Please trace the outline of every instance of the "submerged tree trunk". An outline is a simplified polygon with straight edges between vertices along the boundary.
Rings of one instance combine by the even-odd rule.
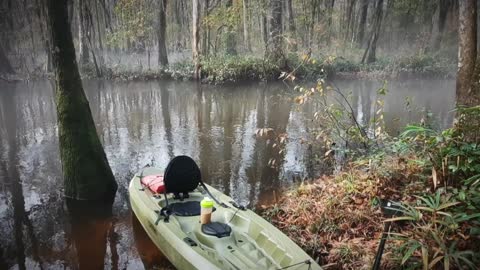
[[[235,34],[234,27],[230,22],[227,28],[226,39],[226,54],[229,55],[236,55],[237,53],[235,47]],[[227,0],[225,6],[228,10],[232,9],[233,4],[233,0]]]
[[[368,9],[369,1],[367,0],[362,0],[361,5],[361,11],[359,24],[358,28],[357,43],[361,47],[364,41],[366,24],[367,20],[368,13]]]
[[[168,64],[168,59],[166,45],[166,16],[167,0],[160,0],[159,3],[159,13],[158,42],[158,64],[161,66],[167,66]]]
[[[89,64],[89,60],[88,39],[87,27],[88,21],[87,23],[87,18],[86,5],[85,0],[80,0],[78,1],[79,5],[78,9],[79,19],[78,23],[79,29],[79,61],[80,67],[82,67]]]
[[[9,59],[8,59],[4,50],[1,44],[0,45],[0,74],[3,73],[14,73],[14,71],[10,63]]]
[[[192,0],[192,23],[193,21],[192,30],[192,54],[194,66],[194,79],[196,80],[200,79],[200,71],[199,50],[199,42],[200,38],[199,33],[200,23],[200,19],[199,15],[200,11],[200,7],[199,0]]]
[[[459,2],[459,39],[458,66],[456,86],[456,102],[459,107],[471,107],[480,105],[480,67],[477,58],[477,0],[463,0]],[[480,142],[480,133],[478,127],[480,124],[480,110],[464,110],[460,109],[457,114],[457,120],[456,127],[459,132],[463,134],[465,142]]]
[[[47,0],[49,28],[51,32],[52,47],[55,48],[52,52],[55,74],[55,96],[57,115],[59,143],[65,187],[65,197],[77,200],[85,200],[109,202],[113,201],[117,188],[117,184],[115,180],[96,130],[87,98],[83,90],[82,83],[77,65],[71,31],[68,23],[67,0]]]

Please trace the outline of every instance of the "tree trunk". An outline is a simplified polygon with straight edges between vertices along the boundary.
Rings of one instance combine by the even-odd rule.
[[[1,44],[0,45],[0,74],[3,73],[10,73],[10,74],[14,73],[14,71],[10,63],[9,59],[8,59],[4,50]]]
[[[82,83],[77,65],[71,31],[68,23],[67,0],[48,0],[49,28],[51,32],[52,46],[52,53],[55,72],[55,97],[57,114],[59,143],[65,187],[65,196],[74,200],[85,200],[109,202],[113,202],[117,187],[115,180],[96,130],[87,98],[83,90]]]
[[[456,86],[456,102],[459,109],[457,113],[457,121],[456,128],[464,137],[464,141],[478,143],[480,140],[480,133],[478,127],[480,124],[480,114],[479,110],[462,110],[462,107],[467,107],[478,106],[480,103],[480,67],[477,58],[477,0],[463,0],[459,2],[459,39],[458,66]]]
[[[359,26],[358,31],[357,40],[357,44],[361,47],[364,41],[366,25],[368,13],[368,9],[369,1],[367,0],[362,0],[361,5],[361,10]]]
[[[199,0],[192,0],[192,23],[193,21],[192,30],[192,54],[194,66],[194,79],[196,80],[200,79],[200,72],[199,51],[199,41],[200,37],[199,35],[200,21],[199,12],[200,14],[200,9]]]
[[[356,0],[351,0],[347,2],[346,12],[347,10],[345,25],[346,30],[345,33],[345,42],[347,42],[351,40],[351,34],[353,37],[354,31],[354,20],[355,14],[354,9],[356,4]]]
[[[287,0],[288,21],[288,27],[289,35],[291,39],[291,50],[295,52],[297,51],[296,31],[296,28],[295,24],[293,11],[292,0]]]
[[[282,52],[282,0],[270,0],[271,19],[270,20],[270,40],[272,45],[271,48],[272,56],[276,58],[276,57],[281,56]]]
[[[236,55],[237,53],[235,47],[235,35],[234,26],[229,24],[227,28],[226,39],[226,54],[229,55]],[[228,10],[232,8],[233,4],[233,0],[227,0],[225,6],[227,9]]]
[[[261,17],[261,27],[262,37],[265,45],[268,45],[268,29],[267,20],[267,16],[265,11],[263,11]]]
[[[166,16],[167,0],[160,0],[159,3],[159,13],[158,42],[158,64],[161,66],[166,66],[168,65],[168,61],[166,45]]]
[[[470,106],[473,105],[470,96],[471,96],[477,53],[477,17],[476,19],[477,5],[476,0],[464,0],[459,2],[459,37],[458,66],[456,86],[456,90],[457,104]]]
[[[82,67],[88,65],[89,61],[88,39],[87,26],[88,22],[87,21],[86,0],[80,0],[78,1],[79,5],[78,9],[79,17],[79,25],[78,23],[79,30],[79,61],[80,67]]]
[[[376,61],[376,47],[379,36],[380,35],[381,25],[383,17],[383,0],[377,0],[375,11],[375,19],[372,31],[368,45],[364,54],[362,58],[362,63],[366,62],[367,63],[371,63]]]
[[[446,22],[446,20],[449,8],[452,4],[451,0],[441,0],[438,1],[436,10],[432,20],[433,20],[432,25],[432,32],[430,40],[430,44],[428,50],[434,52],[441,48],[440,47]]]
[[[243,32],[244,44],[244,48],[246,52],[250,52],[251,50],[250,42],[249,38],[248,23],[248,0],[243,0]]]
[[[202,52],[205,56],[209,55],[210,39],[210,26],[206,26],[204,30],[204,34],[202,38],[203,39],[201,49],[202,47]],[[209,0],[205,0],[204,2],[203,9],[203,15],[206,17],[210,16],[209,15],[210,2]]]

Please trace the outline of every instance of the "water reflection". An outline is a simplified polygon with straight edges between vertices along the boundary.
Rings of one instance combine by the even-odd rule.
[[[58,147],[56,118],[51,84],[46,81],[36,81],[29,84],[0,84],[0,269],[99,269],[131,269],[172,267],[157,251],[132,218],[129,210],[127,184],[134,171],[147,164],[165,166],[172,156],[182,154],[190,155],[199,163],[205,181],[229,194],[243,204],[255,205],[272,196],[272,191],[295,183],[304,178],[321,174],[327,166],[312,157],[324,155],[315,147],[300,142],[309,138],[309,133],[321,126],[311,120],[317,104],[309,104],[298,107],[292,103],[293,94],[282,84],[256,84],[221,87],[200,85],[189,82],[112,82],[96,80],[84,83],[95,121],[110,162],[119,183],[119,188],[113,208],[100,215],[91,216],[70,211],[64,205]],[[440,81],[414,81],[389,83],[389,93],[384,97],[387,129],[394,134],[407,122],[419,120],[424,114],[420,108],[425,107],[433,112],[438,127],[447,127],[452,121],[450,110],[454,107],[454,82]],[[368,81],[343,81],[336,84],[346,93],[351,92],[353,108],[360,122],[367,125],[375,114],[376,89],[383,83]],[[284,152],[280,153],[272,148],[272,143],[255,136],[256,129],[270,126],[278,133],[287,133],[289,138]],[[278,170],[269,167],[268,162],[273,158],[280,161]]]

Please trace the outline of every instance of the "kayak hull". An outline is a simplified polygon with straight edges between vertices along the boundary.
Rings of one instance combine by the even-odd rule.
[[[177,269],[233,269],[279,269],[296,264],[299,265],[287,268],[296,270],[321,269],[307,254],[285,235],[272,225],[250,210],[239,210],[230,203],[232,199],[212,187],[208,186],[209,191],[221,202],[226,204],[228,209],[215,204],[216,209],[212,215],[212,221],[227,224],[232,228],[231,236],[220,238],[202,233],[199,216],[182,216],[170,215],[168,222],[164,222],[164,217],[159,216],[159,212],[166,204],[164,196],[152,193],[140,183],[140,177],[162,173],[160,169],[150,167],[135,175],[129,185],[129,195],[132,209],[148,235],[159,249]],[[190,193],[190,197],[183,202],[200,201],[206,195],[202,187]],[[181,203],[172,196],[168,196],[168,203]],[[300,262],[309,261],[310,265]]]

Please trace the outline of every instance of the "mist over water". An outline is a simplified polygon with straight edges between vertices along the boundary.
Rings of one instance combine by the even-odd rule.
[[[271,198],[273,190],[278,190],[317,176],[329,169],[325,164],[312,161],[316,155],[322,156],[323,152],[301,141],[311,139],[308,134],[319,127],[312,119],[316,109],[315,102],[298,106],[291,100],[296,94],[283,84],[250,84],[231,86],[214,86],[183,82],[150,81],[146,82],[115,82],[100,80],[84,81],[92,113],[110,163],[120,187],[109,217],[80,222],[68,215],[63,202],[61,167],[58,150],[56,116],[52,86],[49,81],[36,81],[28,83],[0,84],[0,240],[0,269],[78,268],[78,265],[88,266],[103,265],[108,268],[131,269],[156,266],[163,267],[170,264],[151,249],[152,245],[132,219],[129,207],[127,188],[130,179],[136,171],[147,164],[164,167],[173,156],[184,154],[192,156],[201,168],[204,181],[225,192],[241,203],[255,206]],[[385,103],[386,128],[392,134],[397,134],[405,124],[419,121],[431,112],[431,122],[441,129],[452,124],[455,99],[454,81],[438,80],[410,80],[399,82],[388,82]],[[360,123],[369,123],[375,112],[374,103],[378,97],[377,89],[383,85],[381,81],[336,81],[337,86],[344,92],[352,94],[352,106]],[[278,170],[268,167],[269,159],[280,157],[264,139],[254,136],[258,128],[271,127],[278,133],[287,133],[289,138]],[[89,252],[100,256],[91,257]]]

